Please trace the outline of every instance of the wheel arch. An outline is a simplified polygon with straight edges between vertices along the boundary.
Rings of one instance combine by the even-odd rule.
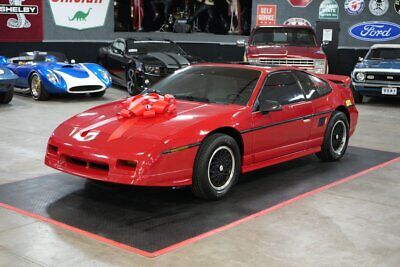
[[[244,152],[244,144],[243,139],[239,131],[232,127],[220,127],[222,128],[218,128],[208,133],[203,140],[204,141],[205,139],[213,134],[219,133],[228,135],[235,139],[235,140],[239,146],[241,155],[243,158]]]
[[[339,111],[344,113],[346,116],[348,120],[349,125],[350,123],[350,114],[348,110],[345,106],[338,106],[335,110],[335,111]]]

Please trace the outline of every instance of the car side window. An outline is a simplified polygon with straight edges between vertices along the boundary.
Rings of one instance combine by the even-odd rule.
[[[304,94],[297,81],[293,75],[290,71],[281,72],[273,73],[268,76],[265,84],[259,96],[258,101],[270,100],[279,102],[282,105],[290,104],[306,100],[305,99]]]
[[[331,92],[332,89],[330,87],[328,83],[317,77],[306,73],[301,71],[294,71],[294,72],[298,79],[305,93],[308,100],[311,100],[327,94]]]

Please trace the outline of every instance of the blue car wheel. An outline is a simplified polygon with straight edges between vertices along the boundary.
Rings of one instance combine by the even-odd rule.
[[[38,73],[33,73],[30,79],[30,86],[31,94],[34,100],[43,101],[48,100],[49,96],[49,95],[43,86],[40,76]]]

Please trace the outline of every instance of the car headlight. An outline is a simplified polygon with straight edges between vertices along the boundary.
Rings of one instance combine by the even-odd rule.
[[[3,75],[5,73],[1,68],[0,71],[0,75]]]
[[[248,63],[253,64],[258,64],[259,63],[259,59],[257,58],[247,58],[248,62]]]
[[[318,59],[314,61],[314,72],[316,73],[325,74],[326,68],[326,60],[324,59]]]
[[[160,68],[159,66],[154,66],[146,65],[145,64],[144,69],[145,74],[154,75],[160,76],[161,73]]]
[[[57,75],[55,73],[51,72],[47,74],[47,78],[50,82],[54,84],[58,84],[59,83],[59,79]]]
[[[99,72],[102,78],[107,82],[108,82],[112,79],[111,78],[108,72],[104,70],[100,69]]]
[[[365,73],[359,72],[360,73],[356,73],[356,79],[359,81],[364,81],[365,79]]]

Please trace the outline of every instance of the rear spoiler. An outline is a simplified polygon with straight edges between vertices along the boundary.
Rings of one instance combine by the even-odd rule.
[[[348,76],[341,75],[327,74],[320,74],[317,76],[319,76],[324,79],[328,80],[332,82],[342,86],[343,87],[349,88],[351,83],[351,78]]]

